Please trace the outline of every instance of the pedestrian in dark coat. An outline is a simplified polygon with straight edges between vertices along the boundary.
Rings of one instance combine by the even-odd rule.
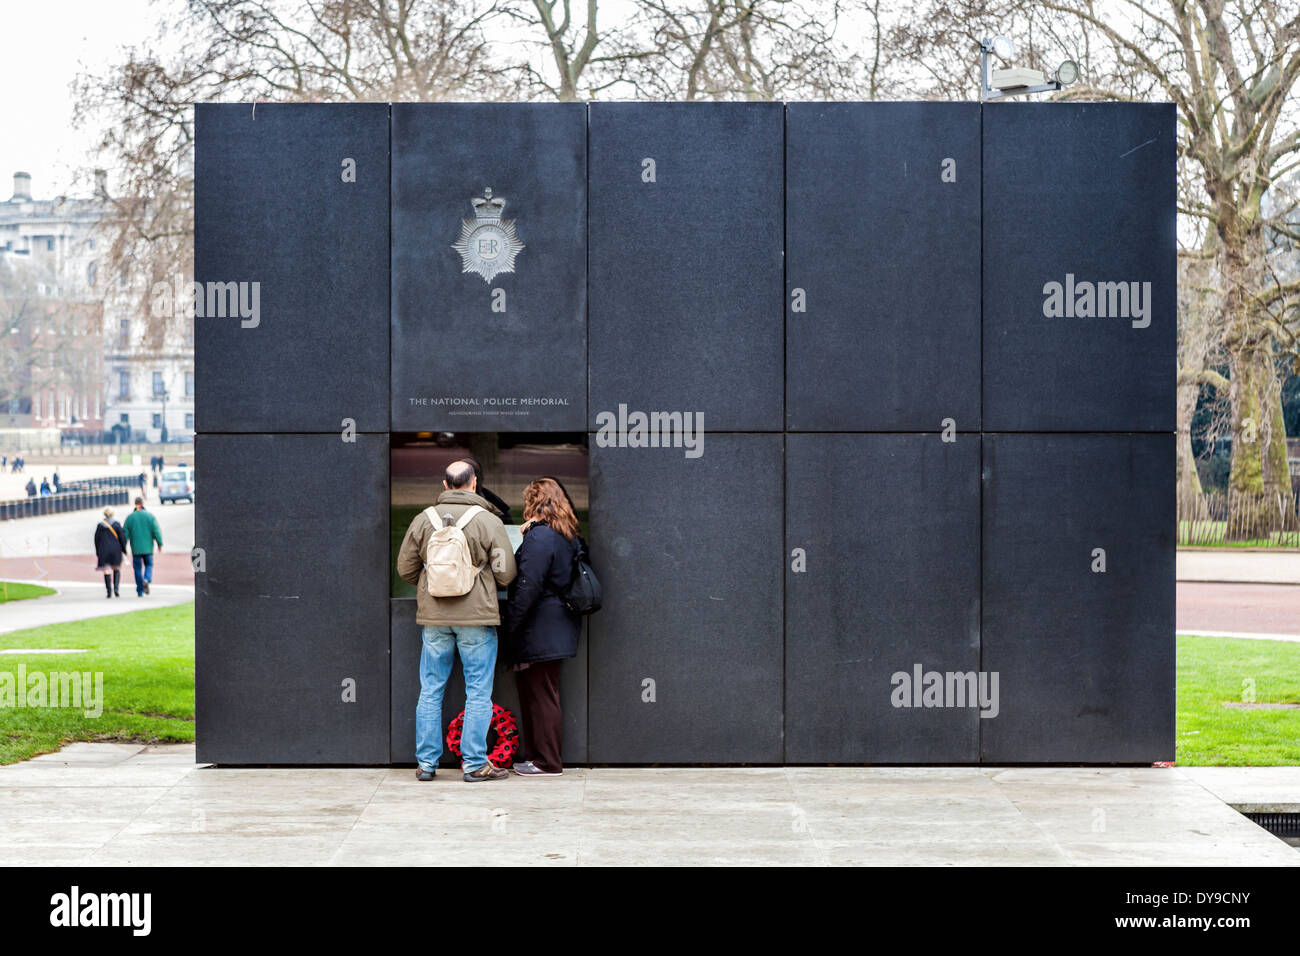
[[[105,508],[103,518],[96,527],[94,541],[98,564],[96,570],[104,576],[107,598],[119,597],[120,569],[123,560],[125,539],[121,525],[113,519],[113,508]]]
[[[504,524],[513,524],[510,506],[499,496],[484,486],[481,466],[475,458],[468,456],[460,460],[468,462],[473,467],[477,482],[476,493],[488,501]]]
[[[523,760],[516,762],[513,769],[522,776],[561,774],[563,717],[559,697],[559,673],[563,660],[576,656],[581,632],[581,616],[566,608],[562,595],[571,581],[581,541],[577,519],[562,488],[552,479],[542,477],[525,488],[523,540],[515,555],[518,574],[510,586],[505,619],[507,659],[516,676],[526,748]]]

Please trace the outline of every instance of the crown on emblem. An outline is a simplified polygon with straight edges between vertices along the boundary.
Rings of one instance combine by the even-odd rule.
[[[483,197],[473,197],[471,201],[477,219],[500,219],[506,202],[504,197],[493,197],[491,188],[485,188]]]

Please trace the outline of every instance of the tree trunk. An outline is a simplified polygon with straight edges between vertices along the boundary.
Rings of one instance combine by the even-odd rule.
[[[1228,356],[1230,387],[1232,449],[1229,488],[1228,540],[1249,540],[1268,537],[1271,527],[1268,510],[1258,506],[1265,493],[1265,451],[1272,420],[1267,400],[1270,395],[1270,379],[1275,378],[1267,334],[1254,326],[1245,297],[1247,266],[1244,243],[1230,232],[1225,235],[1221,224],[1222,251],[1221,256],[1224,291],[1223,305],[1226,331],[1224,346]]]
[[[1203,489],[1197,469],[1192,447],[1191,432],[1192,420],[1196,412],[1200,389],[1199,382],[1179,382],[1177,394],[1177,461],[1178,475],[1177,498],[1180,520],[1189,520],[1201,517],[1200,512],[1203,505]]]
[[[1280,383],[1277,378],[1271,347],[1269,353],[1269,369],[1273,376],[1272,381],[1273,386],[1264,406],[1269,424],[1263,455],[1263,484],[1269,503],[1274,507],[1275,529],[1283,531],[1294,531],[1300,528],[1300,520],[1297,516],[1292,490],[1287,452],[1284,411],[1282,404]]]

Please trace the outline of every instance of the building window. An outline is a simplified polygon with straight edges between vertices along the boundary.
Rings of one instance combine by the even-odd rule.
[[[188,397],[194,397],[194,371],[185,371],[185,395]]]
[[[161,429],[162,425],[162,417],[160,413],[153,413],[152,418],[152,426],[155,428]]]
[[[188,430],[193,430],[194,426],[194,413],[186,413],[185,418],[185,428]]]
[[[118,346],[119,349],[127,349],[130,339],[130,319],[121,319],[119,323]]]
[[[119,398],[125,400],[130,398],[130,372],[127,370],[119,370]]]
[[[55,241],[52,237],[46,240],[47,244],[46,247],[47,251],[53,251],[55,246]]]
[[[152,372],[152,389],[154,397],[161,397],[164,393],[163,374],[159,371]]]
[[[89,249],[93,252],[96,248],[97,241],[93,238],[89,240]]]
[[[87,269],[87,278],[88,284],[92,287],[94,287],[96,283],[97,273],[97,263],[91,262]]]
[[[121,424],[125,425],[129,425],[129,413],[120,413],[119,420]]]
[[[187,346],[194,346],[194,317],[189,317],[186,321],[184,337],[184,344]]]

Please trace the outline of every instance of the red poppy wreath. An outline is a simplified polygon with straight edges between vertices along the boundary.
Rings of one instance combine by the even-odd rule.
[[[489,761],[494,765],[500,767],[510,767],[519,746],[519,736],[517,723],[512,713],[494,702],[492,719],[487,739]],[[449,725],[446,740],[448,750],[459,758],[462,754],[461,743],[465,715],[463,710]]]

